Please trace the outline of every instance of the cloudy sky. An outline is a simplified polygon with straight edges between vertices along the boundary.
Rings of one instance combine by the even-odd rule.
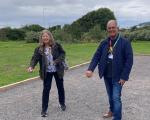
[[[150,8],[149,10],[150,4],[150,0],[0,0],[0,27],[4,27],[8,26],[15,27],[19,27],[23,26],[27,24],[39,24],[45,27],[56,25],[61,24],[59,25],[69,24],[73,22],[75,20],[86,14],[88,12],[102,7],[106,7],[112,10],[114,13],[117,19],[118,23],[120,27],[130,27],[134,25],[136,25],[140,23],[150,21]]]

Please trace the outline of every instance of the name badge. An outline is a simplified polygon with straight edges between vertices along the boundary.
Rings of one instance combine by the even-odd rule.
[[[113,59],[113,54],[112,53],[108,55],[109,60],[110,59]]]

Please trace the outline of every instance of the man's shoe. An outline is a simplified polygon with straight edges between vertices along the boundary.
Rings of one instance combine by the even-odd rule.
[[[62,105],[60,105],[60,109],[63,111],[67,110],[66,109],[66,105],[64,104]]]
[[[103,118],[108,118],[113,116],[113,114],[110,110],[109,112],[103,115]]]
[[[41,117],[47,117],[47,113],[43,111],[41,113]]]

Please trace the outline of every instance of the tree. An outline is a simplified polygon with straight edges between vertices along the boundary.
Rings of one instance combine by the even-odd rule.
[[[55,25],[57,26],[53,26],[48,28],[51,32],[57,30],[61,30],[61,25]]]
[[[21,28],[26,31],[30,31],[39,32],[45,29],[45,28],[37,24],[34,24],[30,25],[26,25],[23,27]]]
[[[24,40],[25,34],[26,33],[22,30],[18,29],[11,29],[10,31],[9,29],[7,36],[9,40]]]
[[[89,32],[84,33],[81,39],[83,39],[83,41],[96,42],[96,41],[99,42],[103,39],[105,38],[106,34],[106,32],[105,31],[101,29],[101,26],[97,24],[98,25],[95,25],[91,30],[90,28]]]
[[[100,25],[102,30],[106,30],[106,26],[107,22],[111,19],[115,19],[115,17],[113,13],[110,9],[106,8],[100,8],[100,9],[90,12],[85,15],[72,23],[70,26],[70,27],[67,28],[69,29],[68,32],[69,30],[71,35],[72,33],[73,38],[75,38],[80,39],[83,34],[87,32],[90,32],[88,31],[94,27],[94,26],[98,24]]]
[[[0,29],[0,40],[4,40],[2,41],[8,40],[8,35],[11,30],[11,28],[10,27],[7,27]]]
[[[71,34],[68,33],[63,30],[57,29],[51,33],[53,34],[55,40],[60,42],[64,42],[71,43],[73,41],[72,38]]]

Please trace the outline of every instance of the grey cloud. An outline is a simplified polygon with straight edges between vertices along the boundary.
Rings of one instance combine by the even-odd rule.
[[[150,15],[149,7],[150,1],[148,0],[119,0],[113,1],[115,0],[63,0],[32,0],[28,1],[22,0],[6,0],[1,2],[0,7],[0,15],[1,13],[0,20],[0,24],[9,24],[13,26],[19,26],[23,24],[31,24],[35,23],[43,25],[42,19],[43,17],[43,8],[44,10],[44,17],[46,18],[47,26],[51,25],[61,24],[65,24],[73,22],[76,19],[80,17],[90,11],[96,9],[100,7],[107,7],[114,11],[115,14],[119,22],[124,25],[122,21],[126,21],[129,23],[130,20],[133,25],[132,21],[139,22],[137,15],[140,15],[141,18],[140,21],[150,20],[149,13]]]

